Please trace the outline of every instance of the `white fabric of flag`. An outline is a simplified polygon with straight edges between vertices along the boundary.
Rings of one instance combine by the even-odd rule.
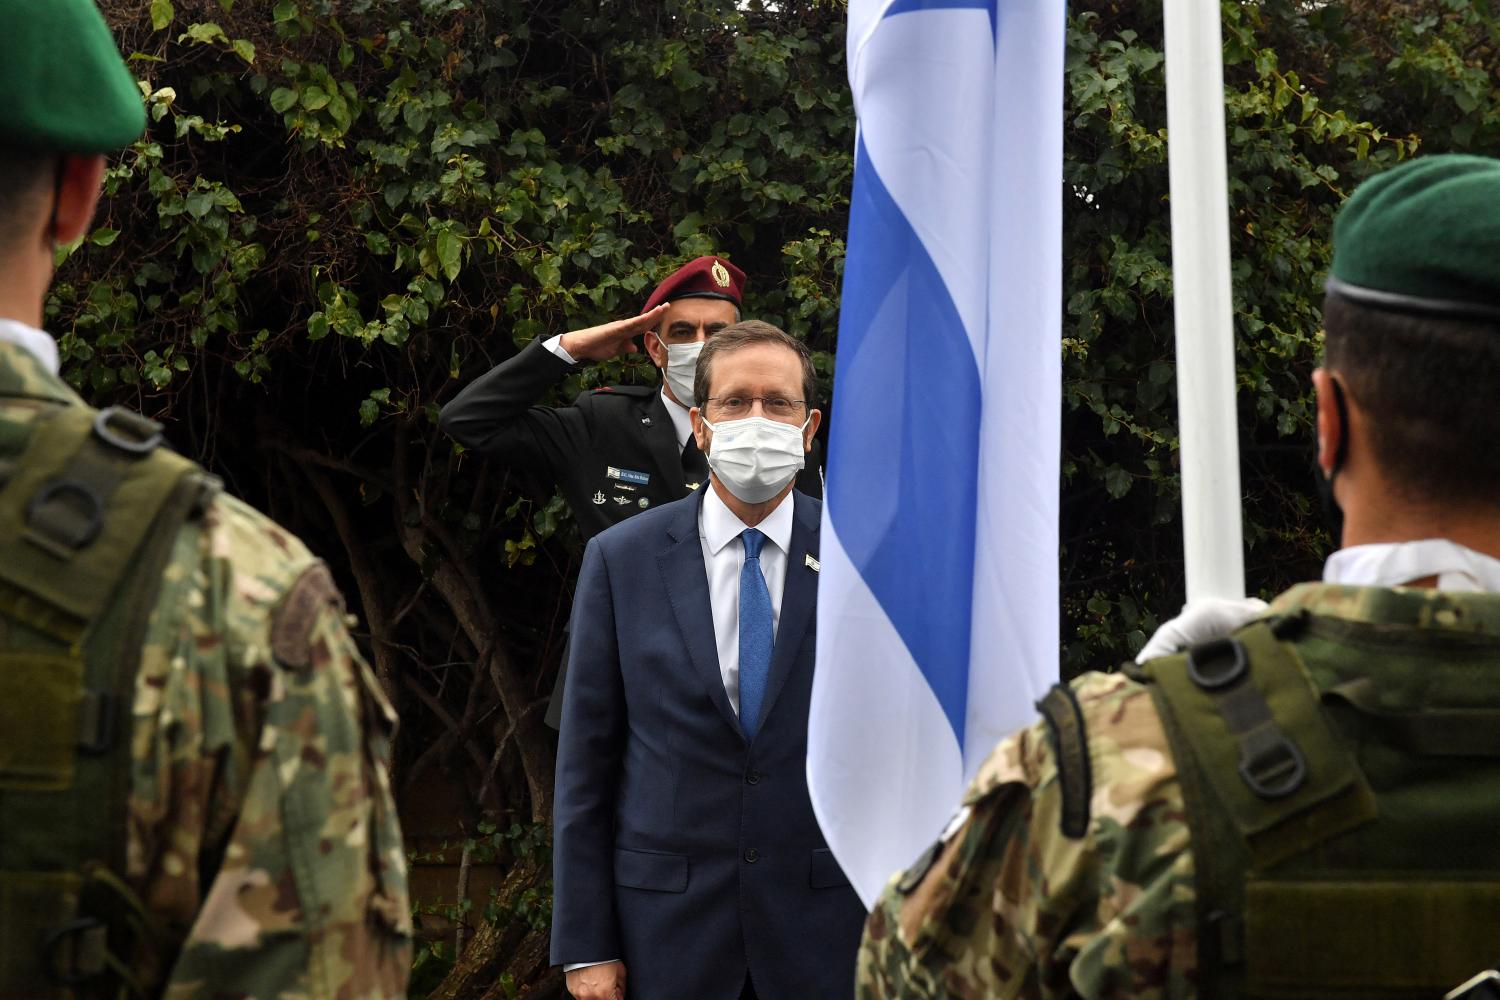
[[[1063,0],[850,0],[847,62],[859,123],[839,335],[822,535],[816,672],[810,713],[808,779],[814,809],[828,842],[866,905],[872,904],[888,879],[936,839],[970,779],[1001,737],[1035,718],[1034,705],[1058,674],[1058,511],[1060,440]]]

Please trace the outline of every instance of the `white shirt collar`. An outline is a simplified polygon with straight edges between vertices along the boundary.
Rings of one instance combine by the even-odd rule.
[[[700,516],[700,530],[711,552],[716,555],[748,527],[727,507],[711,483],[707,486]],[[784,553],[789,553],[793,523],[794,503],[791,490],[782,501],[756,528],[761,532]]]
[[[17,345],[27,350],[45,367],[54,375],[58,375],[60,371],[59,352],[55,341],[52,336],[43,331],[11,319],[0,318],[0,341]]]
[[[1500,593],[1500,561],[1446,539],[1434,538],[1400,543],[1374,543],[1342,549],[1332,554],[1325,563],[1324,582],[1363,586],[1394,587],[1435,575],[1438,590]]]
[[[680,448],[685,447],[691,432],[691,422],[688,408],[668,397],[665,391],[661,391],[661,398],[666,408],[675,430],[678,444]]]

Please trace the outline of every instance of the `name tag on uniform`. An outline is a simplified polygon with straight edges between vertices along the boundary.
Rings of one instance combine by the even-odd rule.
[[[643,486],[649,483],[650,477],[648,473],[632,470],[612,467],[607,467],[606,478],[628,483],[632,483]]]

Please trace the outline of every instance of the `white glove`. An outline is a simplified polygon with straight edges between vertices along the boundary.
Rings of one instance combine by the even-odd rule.
[[[1257,598],[1236,599],[1216,598],[1206,598],[1187,603],[1178,616],[1161,625],[1137,655],[1134,661],[1139,664],[1154,658],[1180,652],[1198,644],[1227,636],[1263,613],[1269,607],[1266,602]]]

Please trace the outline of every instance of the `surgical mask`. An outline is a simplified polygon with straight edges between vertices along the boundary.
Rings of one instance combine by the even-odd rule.
[[[762,503],[775,496],[790,483],[805,464],[803,433],[807,425],[806,420],[800,427],[756,416],[714,424],[704,419],[702,423],[714,433],[707,458],[709,467],[731,493],[745,503]]]
[[[704,341],[697,341],[692,343],[667,345],[657,334],[653,333],[667,353],[667,364],[663,371],[663,377],[678,402],[687,408],[695,405],[694,394],[694,382],[698,358],[704,346]]]

